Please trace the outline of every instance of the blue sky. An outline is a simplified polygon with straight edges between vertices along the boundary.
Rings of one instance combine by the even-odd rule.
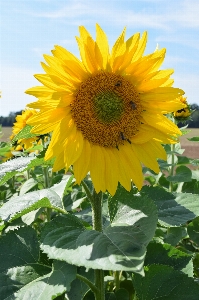
[[[176,71],[173,76],[175,80],[174,86],[184,89],[189,103],[199,103],[199,0],[193,0],[115,0],[8,0],[0,3],[1,14],[1,73],[0,88],[2,92],[2,97],[0,101],[0,115],[6,116],[11,111],[18,111],[25,108],[26,104],[35,101],[33,97],[24,94],[25,90],[32,86],[41,85],[32,75],[43,72],[39,62],[43,60],[42,54],[49,54],[56,44],[64,47],[79,57],[78,49],[75,38],[78,34],[78,25],[84,25],[95,38],[95,24],[99,23],[107,34],[111,47],[125,26],[127,26],[127,38],[137,32],[148,31],[148,42],[145,54],[153,52],[158,42],[159,48],[165,47],[168,51],[162,68],[172,68]]]

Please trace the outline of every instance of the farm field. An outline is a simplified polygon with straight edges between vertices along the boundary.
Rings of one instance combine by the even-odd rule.
[[[192,142],[186,139],[196,136],[199,136],[199,128],[194,128],[192,129],[187,129],[191,131],[190,132],[180,138],[182,148],[185,149],[184,155],[190,158],[199,158],[199,143],[197,142]],[[12,127],[3,127],[3,136],[4,137],[0,138],[0,141],[8,141],[12,131]]]

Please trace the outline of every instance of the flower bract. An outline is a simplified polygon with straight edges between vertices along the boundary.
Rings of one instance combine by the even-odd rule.
[[[32,133],[44,134],[52,132],[52,138],[45,156],[46,160],[56,157],[53,170],[57,171],[63,168],[68,169],[72,164],[77,183],[80,183],[89,171],[96,192],[108,190],[113,196],[115,192],[119,181],[127,190],[131,190],[131,181],[140,189],[143,183],[142,164],[159,173],[157,158],[166,159],[166,154],[161,143],[175,143],[180,133],[179,129],[164,115],[183,108],[186,106],[179,100],[179,96],[184,94],[183,90],[172,87],[173,81],[170,77],[174,70],[159,70],[164,59],[166,50],[162,49],[144,56],[144,52],[147,41],[147,35],[145,31],[141,38],[138,32],[125,41],[125,28],[110,51],[107,36],[100,26],[96,24],[96,42],[84,26],[79,26],[80,36],[76,38],[79,48],[81,60],[60,46],[56,46],[51,55],[44,55],[46,62],[41,64],[46,74],[34,75],[43,85],[29,89],[25,92],[39,99],[27,106],[40,111],[28,120],[28,124],[33,126]]]
[[[22,114],[16,116],[16,121],[14,124],[11,137],[9,138],[12,140],[27,124],[28,119],[33,116],[38,112],[34,109],[27,109],[23,111],[22,110]],[[37,138],[39,137],[35,137],[31,138],[26,138],[18,140],[17,143],[18,145],[23,146],[24,149],[27,149],[32,147],[33,146],[32,143],[39,139]]]

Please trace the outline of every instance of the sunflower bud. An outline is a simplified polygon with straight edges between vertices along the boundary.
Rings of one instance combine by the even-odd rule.
[[[183,108],[174,112],[173,111],[173,115],[176,121],[179,122],[187,122],[185,121],[190,120],[192,111],[191,110],[189,104],[188,104],[186,99],[188,98],[181,96],[180,95],[179,99],[182,103],[186,105],[187,106]]]

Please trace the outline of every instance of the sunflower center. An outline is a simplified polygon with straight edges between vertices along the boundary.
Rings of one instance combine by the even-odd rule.
[[[140,123],[142,108],[140,102],[139,96],[132,83],[128,81],[125,77],[111,73],[102,71],[94,75],[91,75],[88,79],[81,83],[79,88],[76,93],[74,100],[71,104],[71,110],[72,116],[76,124],[78,130],[80,130],[85,138],[92,144],[96,144],[105,147],[117,147],[126,142],[130,142],[131,138],[137,133]]]
[[[105,92],[101,92],[101,93],[96,95],[93,100],[94,106],[94,110],[99,120],[107,124],[117,120],[121,117],[123,110],[123,101],[117,94],[112,91],[106,91]]]

